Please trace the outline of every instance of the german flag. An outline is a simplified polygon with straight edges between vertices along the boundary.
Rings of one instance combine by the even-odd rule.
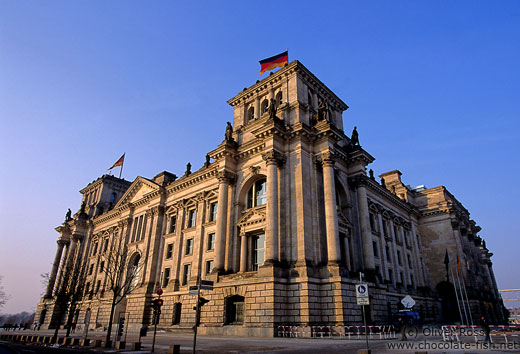
[[[124,162],[125,154],[123,154],[108,170],[110,170],[118,166],[122,166]]]
[[[288,64],[288,51],[286,51],[282,53],[263,60],[259,61],[261,68],[260,75],[266,71],[271,70],[277,67],[283,67],[287,62]]]

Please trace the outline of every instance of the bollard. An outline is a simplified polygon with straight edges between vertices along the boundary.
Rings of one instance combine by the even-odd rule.
[[[86,338],[84,338],[83,340],[82,338],[80,345],[83,347],[89,346],[90,342],[90,339]]]
[[[125,349],[125,346],[126,342],[124,341],[117,341],[115,347],[117,350],[121,349]]]
[[[98,339],[97,338],[94,342],[94,347],[101,347],[102,345],[102,340]]]
[[[176,344],[174,344],[170,345],[170,347],[169,354],[180,354],[180,345]]]
[[[133,344],[132,342],[131,349],[133,351],[137,351],[141,350],[141,342],[134,342]]]

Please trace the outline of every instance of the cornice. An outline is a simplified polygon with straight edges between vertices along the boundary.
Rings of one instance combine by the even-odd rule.
[[[171,183],[167,188],[167,194],[169,195],[176,192],[186,189],[195,184],[197,184],[207,180],[216,177],[217,173],[217,167],[212,168],[202,169],[195,172],[186,177],[183,177],[176,181]]]

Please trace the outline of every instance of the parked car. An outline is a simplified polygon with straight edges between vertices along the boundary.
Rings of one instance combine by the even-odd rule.
[[[393,314],[392,323],[395,326],[400,326],[401,324],[410,325],[420,325],[421,323],[421,319],[419,313],[411,310],[409,309],[405,309],[407,310],[401,310],[396,313]]]

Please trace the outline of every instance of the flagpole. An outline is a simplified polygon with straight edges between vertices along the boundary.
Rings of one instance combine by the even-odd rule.
[[[461,323],[464,324],[464,320],[462,316],[462,311],[461,311],[459,299],[456,287],[455,279],[453,274],[453,270],[451,269],[450,269],[452,276],[454,289],[456,297],[458,307]]]
[[[469,322],[466,307],[463,294],[462,293],[462,289],[460,280],[460,276],[458,273],[458,269],[456,273],[455,272],[455,276],[456,276],[459,289],[459,291],[463,308],[465,318],[466,322],[466,325],[469,325]]]
[[[121,166],[119,177],[121,179],[122,172],[124,163],[124,157],[126,157],[126,152],[122,155],[124,156],[123,159]]]
[[[463,287],[467,305],[470,319],[472,327],[474,325],[472,317],[470,304],[469,301],[467,294],[464,278],[461,275]]]

